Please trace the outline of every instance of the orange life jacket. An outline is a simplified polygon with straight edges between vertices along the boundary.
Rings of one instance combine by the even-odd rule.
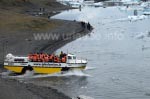
[[[35,54],[33,57],[33,61],[36,62],[37,60],[37,56]]]
[[[49,58],[50,61],[53,61],[54,55],[50,55]]]
[[[65,58],[63,56],[62,61],[62,63],[65,63]]]
[[[29,54],[28,57],[30,61],[34,59],[33,58],[32,54]]]
[[[55,55],[54,60],[54,62],[57,62],[57,57]]]
[[[62,62],[65,63],[66,63],[67,59],[67,57],[65,55],[62,59]]]
[[[58,57],[56,55],[54,58],[54,62],[58,63],[59,62],[60,62]]]
[[[49,57],[46,57],[44,58],[46,63],[47,62],[49,61]]]

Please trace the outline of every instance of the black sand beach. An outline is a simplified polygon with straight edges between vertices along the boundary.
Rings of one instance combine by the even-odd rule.
[[[72,21],[61,20],[57,20],[53,19],[49,20],[48,17],[57,13],[52,13],[55,12],[69,9],[71,7],[69,7],[62,5],[54,0],[21,0],[0,0],[0,15],[1,13],[0,20],[0,47],[0,57],[1,55],[0,60],[1,66],[0,73],[6,70],[4,70],[2,65],[3,61],[3,55],[4,57],[7,53],[11,53],[15,55],[26,55],[31,52],[31,53],[36,52],[41,52],[52,53],[56,51],[57,49],[81,36],[86,35],[89,31],[86,30],[82,27],[80,22]],[[0,99],[10,99],[8,98],[15,99],[66,99],[70,99],[70,98],[61,93],[54,89],[37,86],[30,84],[24,84],[14,80],[0,78]],[[37,40],[34,36],[38,34],[49,34],[56,35],[59,37],[56,39],[49,39],[43,40],[45,39]],[[30,15],[33,13],[39,11],[42,7],[46,10],[44,15],[36,16]]]

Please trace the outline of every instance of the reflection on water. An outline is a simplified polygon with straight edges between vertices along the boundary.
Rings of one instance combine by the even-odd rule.
[[[69,93],[70,93],[69,96],[75,96],[79,95],[75,93],[81,91],[85,91],[82,89],[84,89],[88,86],[86,86],[88,82],[87,81],[87,77],[85,76],[66,76],[61,77],[54,77],[42,78],[31,80],[30,83],[32,83],[32,82],[36,84],[36,85],[45,86],[49,87],[49,86],[59,90],[60,91],[66,94]]]

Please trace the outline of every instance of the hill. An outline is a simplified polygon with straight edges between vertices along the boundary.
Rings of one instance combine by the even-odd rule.
[[[61,10],[70,8],[65,6],[64,6],[54,0],[0,0],[0,21],[1,19],[0,26],[0,31],[22,31],[31,30],[35,31],[40,30],[45,30],[45,31],[51,28],[54,28],[57,24],[52,22],[48,20],[48,18],[39,17],[31,15],[31,14],[36,12],[37,13],[39,12],[41,8],[45,9],[45,11],[49,11],[47,15],[53,15],[53,13],[52,12]]]

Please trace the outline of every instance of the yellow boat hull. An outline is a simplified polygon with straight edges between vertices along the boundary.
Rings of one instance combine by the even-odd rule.
[[[45,74],[50,74],[57,73],[61,72],[62,68],[63,67],[41,67],[35,66],[33,67],[32,67],[34,72],[36,73]],[[12,71],[16,73],[22,73],[22,71],[24,67],[22,66],[4,66],[4,68],[10,71]],[[69,69],[77,69],[84,70],[86,66],[82,66],[78,67],[72,67]]]

